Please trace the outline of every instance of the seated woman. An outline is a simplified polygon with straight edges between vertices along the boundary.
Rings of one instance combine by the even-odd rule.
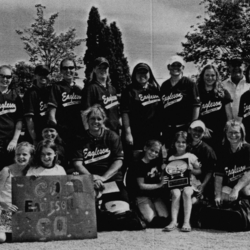
[[[84,125],[87,130],[86,134],[81,138],[77,144],[73,160],[73,164],[76,170],[81,174],[93,174],[94,188],[96,192],[98,209],[97,213],[101,211],[108,211],[111,215],[127,214],[124,219],[118,218],[120,219],[113,223],[113,228],[108,228],[115,230],[119,228],[123,230],[133,228],[133,223],[128,222],[132,215],[129,213],[130,209],[127,192],[123,183],[123,176],[121,170],[123,162],[123,152],[120,137],[114,132],[106,128],[104,124],[106,119],[106,115],[103,109],[100,105],[94,105],[83,112],[82,115]],[[111,226],[112,222],[110,220],[105,226]],[[99,219],[98,225],[99,227],[101,223]]]
[[[245,130],[244,126],[241,122],[234,120],[229,120],[226,124],[224,132],[224,144],[222,148],[221,152],[218,156],[218,170],[215,174],[215,202],[217,206],[228,201],[234,201],[241,197],[250,197],[250,144],[245,142]]]

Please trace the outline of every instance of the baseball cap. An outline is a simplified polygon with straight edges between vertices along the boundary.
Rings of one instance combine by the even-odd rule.
[[[171,57],[168,62],[167,65],[171,65],[176,62],[182,63],[180,64],[184,66],[185,64],[183,58],[177,55],[175,55]]]
[[[94,68],[101,65],[102,64],[106,64],[109,68],[109,63],[107,59],[103,57],[99,57],[95,59],[93,66]]]
[[[37,75],[48,75],[50,72],[49,68],[47,66],[43,65],[40,65],[36,66],[36,67],[34,71],[34,74]]]
[[[146,70],[145,71],[149,72],[150,70],[148,65],[144,63],[141,63],[137,66],[136,71]]]
[[[205,133],[206,129],[206,127],[204,123],[200,120],[195,120],[197,121],[193,121],[190,126],[190,128],[195,129],[193,128],[200,127],[201,127]]]

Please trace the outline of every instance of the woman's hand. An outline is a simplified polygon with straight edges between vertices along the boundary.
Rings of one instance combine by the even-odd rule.
[[[7,151],[10,151],[8,152],[15,150],[17,144],[17,140],[13,139],[14,140],[11,140],[7,147]]]
[[[230,201],[234,201],[238,199],[239,192],[237,190],[233,189],[232,189],[231,193],[229,195],[229,199]]]
[[[215,199],[215,204],[216,206],[220,206],[222,204],[222,200],[220,196],[216,196]]]
[[[128,145],[133,145],[133,138],[131,133],[127,133],[125,138]]]
[[[3,209],[13,211],[11,212],[16,212],[18,209],[19,208],[11,203],[0,202],[0,205]]]
[[[163,176],[161,177],[160,186],[162,187],[168,182],[169,178],[167,176]]]

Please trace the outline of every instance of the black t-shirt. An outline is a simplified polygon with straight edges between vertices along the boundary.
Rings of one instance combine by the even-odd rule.
[[[18,121],[22,121],[23,117],[23,104],[21,99],[18,95],[16,91],[14,90],[9,89],[6,93],[1,93],[0,91],[0,140],[6,142],[4,143],[9,143],[12,138],[13,138],[15,130],[16,124]]]
[[[250,91],[246,91],[241,97],[240,99],[239,110],[238,116],[241,117],[242,117],[242,123],[244,124],[246,131],[246,138],[248,143],[250,143]]]
[[[68,86],[67,82],[62,81],[53,85],[49,96],[48,105],[56,108],[56,118],[58,126],[62,128],[63,133],[59,134],[65,140],[66,144],[68,140],[64,138],[81,134],[83,130],[83,125],[80,112],[81,98],[81,91],[80,87],[76,85]]]
[[[36,134],[41,137],[41,134],[42,130],[46,125],[48,117],[47,116],[47,110],[48,104],[47,106],[49,95],[51,90],[51,86],[40,88],[36,86],[31,87],[33,88],[27,89],[29,90],[25,93],[23,101],[24,101],[24,116],[32,116],[33,120],[34,120],[35,130]]]
[[[236,185],[238,181],[243,175],[245,171],[249,171],[250,169],[250,144],[246,143],[244,143],[241,148],[234,153],[231,150],[230,146],[225,145],[222,147],[220,155],[218,157],[218,170],[216,174],[224,177],[223,180],[223,184],[232,188]]]
[[[161,167],[161,163],[159,160],[155,160],[148,162],[150,163],[145,163],[142,159],[138,159],[140,160],[135,161],[134,165],[136,182],[137,182],[137,178],[144,178],[144,183],[149,184],[156,184],[160,182],[161,175],[162,173]],[[135,190],[134,190],[137,196],[158,196],[160,193],[159,189],[151,190],[141,190],[138,184],[138,182],[136,186],[135,184]]]
[[[102,106],[102,107],[106,112],[107,118],[106,126],[112,130],[117,132],[119,128],[119,103],[115,88],[110,84],[107,84],[106,88],[98,83],[99,82],[90,82],[82,91],[81,110],[85,110],[94,105],[94,104],[98,104]]]
[[[113,162],[117,160],[123,160],[124,155],[120,138],[116,133],[110,130],[104,129],[100,137],[94,137],[88,132],[78,141],[76,145],[76,149],[74,154],[73,161],[82,161],[84,166],[90,173],[94,175],[94,174],[102,176],[110,167]],[[107,181],[122,181],[122,174],[120,169],[117,174]]]
[[[215,154],[213,149],[203,141],[199,141],[201,142],[194,146],[190,145],[189,144],[188,151],[196,156],[201,164],[201,174],[197,176],[196,177],[202,181],[203,181],[207,173],[210,173],[215,171],[216,170],[216,166],[217,158]]]
[[[228,103],[232,102],[231,96],[227,90],[224,90],[224,97],[221,97],[216,94],[215,94],[213,90],[208,92],[202,88],[199,88],[200,97],[201,103],[200,114],[199,118],[203,121],[208,129],[211,129],[216,136],[219,134],[223,135],[223,129],[224,129],[227,118],[225,107]]]
[[[140,145],[141,149],[145,145],[146,141],[150,139],[159,139],[160,134],[161,130],[161,117],[162,105],[160,97],[160,92],[158,88],[150,85],[149,84],[148,88],[143,88],[139,86],[135,86],[129,85],[122,94],[121,103],[121,113],[128,113],[130,123],[131,131],[134,139],[134,143]]]
[[[164,108],[163,112],[164,126],[169,124],[174,125],[180,125],[189,123],[192,120],[193,110],[195,106],[200,106],[200,100],[198,90],[196,84],[187,77],[182,77],[176,85],[172,87],[170,79],[164,82],[161,87],[161,97],[163,104]]]

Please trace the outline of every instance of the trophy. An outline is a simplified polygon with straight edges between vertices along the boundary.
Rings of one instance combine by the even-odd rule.
[[[167,184],[168,188],[172,189],[177,188],[181,188],[186,186],[190,186],[190,171],[188,168],[189,162],[188,158],[183,158],[185,159],[178,159],[170,161],[168,161],[168,162],[165,169],[166,175],[167,175],[169,179]]]

